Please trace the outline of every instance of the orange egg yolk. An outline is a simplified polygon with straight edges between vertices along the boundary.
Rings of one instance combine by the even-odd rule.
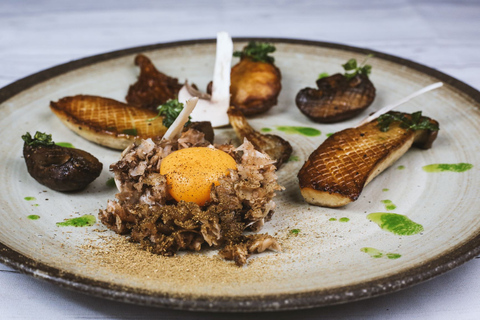
[[[168,190],[171,196],[178,201],[195,202],[202,207],[210,198],[210,193],[212,184],[217,185],[220,177],[229,175],[229,169],[236,170],[236,162],[232,157],[223,151],[204,147],[195,147],[193,148],[186,148],[173,152],[162,160],[160,170],[160,174],[165,175],[167,180]]]

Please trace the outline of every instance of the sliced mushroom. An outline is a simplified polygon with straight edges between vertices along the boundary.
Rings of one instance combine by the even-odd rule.
[[[242,112],[238,109],[232,106],[230,106],[228,113],[230,123],[234,129],[238,138],[242,141],[246,138],[256,149],[269,155],[272,160],[275,160],[275,166],[279,169],[284,162],[287,162],[292,152],[292,148],[289,142],[276,135],[268,134],[262,134],[256,131],[250,126]]]
[[[375,88],[367,75],[359,74],[349,79],[341,74],[335,74],[331,76],[319,79],[316,83],[319,89],[309,88],[305,88],[299,91],[295,100],[297,106],[301,112],[314,121],[322,123],[333,123],[349,119],[355,116],[370,106],[375,97]]]

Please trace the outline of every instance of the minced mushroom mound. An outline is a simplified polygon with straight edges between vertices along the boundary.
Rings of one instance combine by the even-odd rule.
[[[100,210],[99,218],[107,227],[120,234],[129,234],[132,241],[140,243],[143,248],[153,253],[168,256],[174,255],[178,250],[191,250],[198,251],[204,246],[220,248],[219,255],[228,260],[234,260],[237,265],[244,265],[251,254],[263,252],[268,249],[279,251],[281,247],[274,238],[267,234],[254,234],[244,235],[244,231],[257,231],[272,217],[275,204],[272,200],[276,191],[283,189],[277,182],[273,161],[266,155],[255,150],[251,143],[246,140],[237,149],[230,145],[221,145],[216,147],[232,156],[237,164],[237,170],[231,170],[229,175],[221,178],[218,186],[212,186],[211,199],[203,207],[191,202],[177,202],[169,195],[165,176],[159,173],[162,159],[174,151],[191,147],[206,147],[211,144],[204,139],[203,133],[190,128],[176,141],[154,141],[150,139],[135,143],[123,151],[121,160],[111,166],[120,192],[116,194],[116,201],[109,200],[105,210]]]

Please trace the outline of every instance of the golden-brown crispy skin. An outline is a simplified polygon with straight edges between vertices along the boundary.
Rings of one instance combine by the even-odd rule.
[[[237,136],[242,143],[245,137],[256,149],[269,155],[270,159],[275,160],[275,168],[279,169],[283,163],[288,160],[292,152],[292,148],[289,142],[276,135],[266,134],[262,134],[256,131],[250,126],[245,117],[240,110],[232,106],[228,109],[228,114],[230,123],[234,129]]]
[[[277,99],[281,89],[281,75],[280,71],[274,64],[265,62],[255,62],[247,57],[243,57],[240,62],[233,67],[231,73],[231,82],[230,91],[231,95],[230,104],[238,108],[247,116],[265,112],[273,106],[277,104]]]
[[[375,97],[375,88],[367,76],[363,75],[358,75],[349,80],[343,74],[335,74],[331,76],[317,80],[318,89],[310,88],[305,88],[299,91],[296,97],[296,104],[300,111],[314,121],[322,123],[330,123],[337,122],[352,118],[371,105]]]
[[[157,107],[163,104],[170,99],[177,99],[178,93],[183,85],[178,82],[178,79],[170,77],[157,70],[149,58],[142,54],[138,54],[135,59],[135,63],[140,69],[140,74],[136,83],[130,86],[125,100],[130,104],[139,107],[149,109],[155,111]]]
[[[385,132],[379,131],[377,119],[357,128],[349,128],[336,133],[325,140],[310,156],[298,174],[299,182],[302,194],[306,201],[312,204],[329,207],[337,207],[345,205],[357,199],[365,186],[375,177],[402,156],[412,145],[422,148],[429,148],[436,137],[438,131],[422,130],[410,130],[400,127],[398,122],[391,123],[389,131]],[[433,123],[438,124],[435,120],[429,120]]]
[[[50,102],[51,109],[62,121],[70,129],[86,139],[104,146],[122,150],[137,138],[159,137],[163,136],[167,129],[163,124],[163,118],[160,117],[152,121],[146,121],[155,117],[157,113],[147,109],[136,108],[121,102],[111,99],[102,97],[85,95],[75,95],[77,96],[65,97],[56,102]]]

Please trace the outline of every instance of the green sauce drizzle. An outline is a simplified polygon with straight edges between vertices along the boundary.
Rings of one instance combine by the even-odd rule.
[[[389,211],[394,210],[397,208],[395,204],[393,204],[391,200],[381,200],[381,202],[385,205],[385,209]]]
[[[330,218],[329,221],[337,221],[337,219],[335,218]]]
[[[359,250],[366,253],[371,256],[369,257],[376,258],[381,258],[383,257],[389,259],[393,259],[391,260],[397,259],[401,257],[401,255],[397,253],[385,253],[377,249],[370,247],[364,247]]]
[[[367,218],[372,221],[379,225],[383,230],[390,232],[397,235],[414,235],[424,231],[423,226],[411,220],[407,217],[403,215],[394,213],[390,213],[376,212],[368,215]]]
[[[276,128],[280,131],[290,134],[300,134],[306,136],[312,137],[315,136],[319,136],[322,132],[318,130],[317,129],[308,127],[292,126],[277,126]]]
[[[261,132],[270,132],[273,130],[270,128],[263,128],[262,127]]]
[[[30,215],[26,217],[31,220],[36,220],[40,219],[40,216],[38,215]]]
[[[383,192],[387,192],[390,190],[387,188],[383,188],[382,190]]]
[[[33,201],[37,199],[35,197],[27,196],[28,197],[24,197],[24,200],[29,201]]]
[[[83,215],[83,216],[75,218],[65,220],[64,222],[59,222],[55,224],[58,226],[67,226],[82,227],[86,227],[94,225],[96,221],[96,218],[92,215]]]
[[[404,170],[405,168],[405,166],[403,165],[401,165],[396,168],[399,170]]]
[[[422,169],[427,172],[442,172],[446,171],[455,172],[464,172],[469,170],[473,168],[473,165],[468,163],[459,163],[457,164],[434,164],[423,166]]]
[[[350,219],[346,217],[343,217],[339,219],[339,222],[346,222],[350,221]]]
[[[106,181],[106,185],[109,187],[115,187],[116,185],[114,178],[111,178]]]
[[[55,144],[58,146],[69,148],[74,148],[73,144],[72,144],[68,142],[56,142]]]
[[[300,229],[292,229],[291,231],[290,229],[290,234],[297,236],[300,232]]]

